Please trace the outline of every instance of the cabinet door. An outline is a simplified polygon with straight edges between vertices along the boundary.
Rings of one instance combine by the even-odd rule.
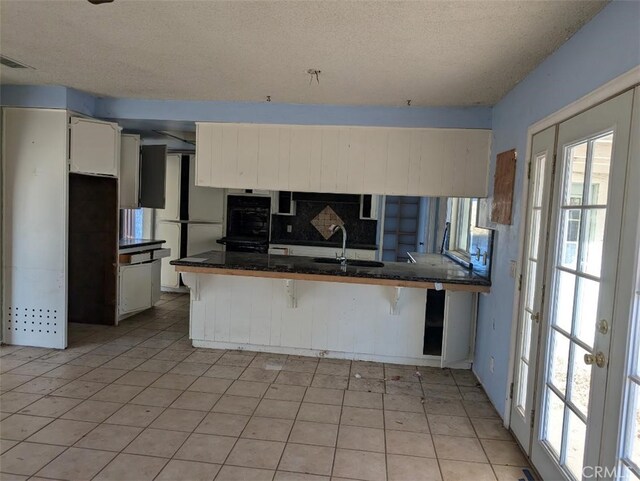
[[[212,250],[219,251],[223,251],[223,245],[217,243],[216,241],[223,236],[223,228],[222,224],[197,224],[189,223],[187,229],[187,256],[191,256]]]
[[[70,121],[70,172],[107,175],[117,177],[119,172],[120,152],[120,127],[115,123],[72,117]]]
[[[365,220],[378,220],[379,200],[380,196],[376,195],[364,194],[360,196],[360,219]]]
[[[459,367],[470,359],[471,353],[472,336],[474,328],[475,302],[477,296],[473,293],[458,291],[446,291],[445,301],[444,322],[441,367]]]
[[[181,223],[173,222],[160,222],[156,224],[155,238],[166,241],[164,247],[171,249],[171,255],[161,259],[162,264],[161,271],[161,286],[169,288],[178,288],[180,284],[179,281],[179,275],[176,271],[174,266],[170,265],[170,261],[180,257]]]
[[[134,209],[139,207],[139,177],[140,145],[140,136],[135,134],[121,134],[121,141],[120,168],[119,186],[120,192],[120,208],[129,208]]]
[[[161,258],[152,262],[151,263],[151,306],[155,305],[160,299],[161,295]]]
[[[201,187],[196,185],[196,169],[194,155],[190,157],[189,181],[189,221],[222,223],[224,215],[224,189],[209,187]]]
[[[127,314],[151,307],[152,303],[152,263],[140,264],[120,267],[119,298],[119,315]]]
[[[165,199],[164,209],[156,209],[156,218],[160,221],[164,220],[171,221],[175,221],[180,220],[180,205],[181,163],[181,155],[177,154],[169,154],[166,158],[166,176]]]
[[[167,145],[146,145],[141,148],[140,166],[139,201],[140,207],[163,209],[165,205],[166,173]]]

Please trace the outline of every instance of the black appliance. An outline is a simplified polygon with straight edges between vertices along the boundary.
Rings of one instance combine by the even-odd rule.
[[[267,253],[269,244],[270,214],[270,207],[271,201],[270,197],[231,195],[227,197],[227,225],[226,236],[216,241],[226,246],[226,251],[237,252],[248,252]]]

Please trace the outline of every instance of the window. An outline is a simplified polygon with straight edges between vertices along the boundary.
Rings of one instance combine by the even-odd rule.
[[[120,213],[120,238],[144,238],[144,209],[139,208],[137,209],[121,209]]]
[[[477,199],[467,198],[451,198],[449,201],[450,225],[449,244],[449,250],[454,252],[461,257],[468,260],[472,254],[472,243],[473,229],[475,228],[477,213]]]

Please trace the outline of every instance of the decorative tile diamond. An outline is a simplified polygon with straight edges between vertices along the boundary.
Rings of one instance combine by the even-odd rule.
[[[316,217],[311,220],[311,224],[315,227],[325,240],[328,240],[333,234],[329,228],[332,224],[340,225],[344,225],[343,221],[335,212],[330,206],[326,206],[323,210],[318,213]]]

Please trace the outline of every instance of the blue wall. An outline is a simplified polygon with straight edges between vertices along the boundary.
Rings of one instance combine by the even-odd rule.
[[[92,95],[74,89],[61,86],[42,86],[20,85],[2,85],[0,88],[0,105],[7,106],[44,108],[67,109],[90,116],[94,116],[96,100]]]
[[[105,119],[123,119],[126,127],[142,130],[153,129],[194,130],[194,121],[336,125],[459,128],[491,129],[491,107],[404,107],[295,104],[203,101],[153,100],[118,98],[101,98],[69,88],[58,86],[38,86],[2,85],[0,92],[0,104],[4,106],[15,106],[53,108],[63,108]]]
[[[508,364],[511,331],[515,326],[512,314],[515,280],[509,276],[509,260],[518,258],[518,238],[522,197],[522,183],[526,162],[527,130],[530,125],[557,111],[609,81],[640,64],[640,2],[614,1],[606,7],[592,20],[505,96],[493,109],[493,129],[492,160],[498,153],[515,147],[519,155],[513,209],[514,215],[513,226],[499,226],[497,235],[491,294],[481,296],[479,312],[475,362],[473,368],[499,412],[504,413],[507,392]],[[495,359],[493,374],[489,369],[490,357]],[[491,171],[495,170],[495,161],[492,161]]]

